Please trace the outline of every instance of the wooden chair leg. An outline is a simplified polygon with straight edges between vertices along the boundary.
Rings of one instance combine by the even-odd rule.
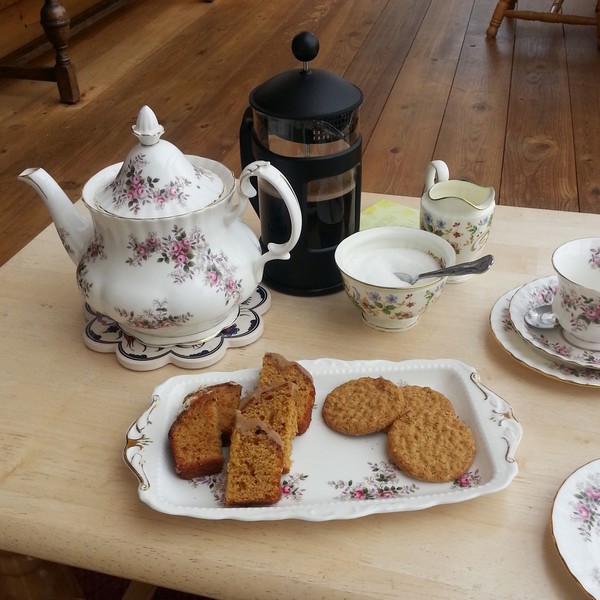
[[[516,0],[499,0],[497,4],[486,32],[486,35],[493,38],[496,37],[497,31],[501,24],[505,14],[507,10],[513,10],[516,4]]]
[[[45,0],[40,15],[40,21],[47,38],[55,49],[56,57],[54,72],[61,102],[72,104],[79,100],[80,94],[74,66],[71,62],[68,52],[68,42],[70,34],[70,21],[65,9],[58,0]]]

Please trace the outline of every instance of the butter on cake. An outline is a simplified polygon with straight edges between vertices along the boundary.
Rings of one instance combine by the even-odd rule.
[[[227,506],[255,506],[276,504],[281,497],[281,477],[283,469],[283,443],[279,435],[270,427],[258,419],[247,417],[238,412],[234,429],[232,433],[224,501]]]
[[[282,438],[284,463],[282,472],[289,473],[292,463],[291,458],[292,442],[297,433],[297,408],[295,400],[297,393],[297,386],[289,381],[271,388],[265,389],[258,388],[247,400],[242,406],[241,411],[242,415],[260,420],[272,428]]]
[[[297,387],[295,398],[297,409],[298,435],[302,435],[308,429],[312,419],[312,412],[315,402],[315,388],[313,379],[310,373],[298,363],[287,359],[278,353],[265,353],[263,357],[262,366],[259,377],[259,387],[268,388],[286,382],[293,382]]]

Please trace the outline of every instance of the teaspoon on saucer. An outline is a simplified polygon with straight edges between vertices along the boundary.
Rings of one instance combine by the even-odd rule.
[[[552,306],[549,304],[545,304],[531,309],[524,315],[524,319],[527,324],[533,327],[543,329],[552,329],[558,325],[558,321],[555,315],[552,311]]]
[[[421,278],[439,276],[454,276],[474,274],[481,274],[488,270],[494,262],[494,257],[491,255],[487,255],[472,261],[462,263],[438,270],[422,273],[415,276],[402,272],[395,272],[394,275],[411,286]]]

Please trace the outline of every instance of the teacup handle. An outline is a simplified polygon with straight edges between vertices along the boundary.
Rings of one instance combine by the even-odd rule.
[[[426,166],[425,181],[425,191],[427,192],[432,188],[435,183],[449,180],[449,170],[447,164],[441,160],[433,160]]]
[[[300,236],[302,225],[302,213],[295,193],[291,185],[282,173],[267,161],[255,161],[245,167],[240,176],[238,183],[238,206],[235,217],[240,218],[247,206],[249,198],[254,196],[256,192],[250,180],[254,177],[262,178],[274,187],[284,202],[290,217],[291,231],[288,241],[283,243],[276,243],[272,242],[267,245],[268,250],[258,259],[254,265],[255,274],[257,281],[261,281],[264,266],[268,261],[276,259],[285,260],[290,259],[290,253],[297,243]]]

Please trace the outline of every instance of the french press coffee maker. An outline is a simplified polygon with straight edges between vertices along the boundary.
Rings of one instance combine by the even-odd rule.
[[[316,58],[319,48],[318,39],[310,31],[295,35],[292,44],[292,53],[303,65],[301,69],[286,71],[273,77],[251,91],[240,131],[240,145],[242,168],[256,160],[264,160],[273,164],[288,180],[297,196],[302,214],[302,231],[288,261],[273,261],[265,265],[264,281],[278,291],[298,295],[320,295],[343,289],[342,279],[334,259],[336,247],[345,238],[359,230],[360,214],[361,164],[362,137],[358,130],[359,110],[363,96],[359,88],[334,73],[310,67],[309,62]],[[285,242],[290,236],[290,221],[282,199],[266,181],[259,181],[258,195],[251,201],[261,220],[260,240],[264,250],[271,243]]]

